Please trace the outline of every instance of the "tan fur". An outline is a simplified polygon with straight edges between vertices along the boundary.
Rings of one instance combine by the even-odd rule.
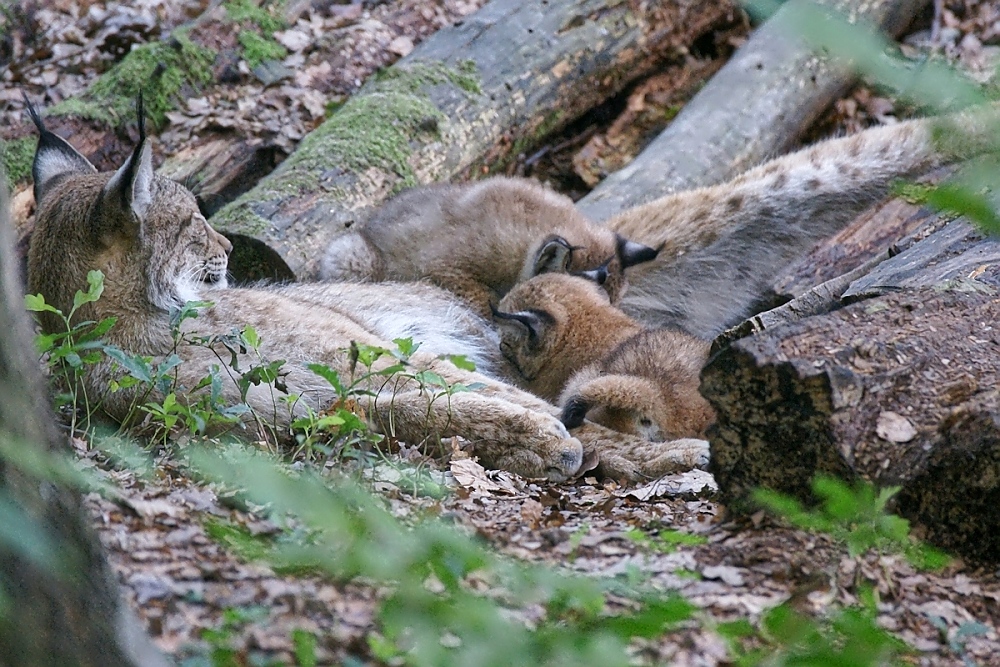
[[[549,273],[516,286],[499,304],[497,319],[501,334],[501,350],[519,373],[524,387],[551,400],[559,399],[564,421],[571,427],[579,426],[584,417],[607,427],[655,441],[703,436],[714,415],[709,405],[698,392],[699,374],[708,354],[708,343],[676,330],[648,330],[613,306],[597,285],[583,278]]]
[[[439,185],[416,189],[390,202],[358,229],[343,234],[327,248],[322,275],[329,280],[413,280],[427,278],[469,300],[483,313],[517,283],[552,268],[537,269],[536,254],[546,238],[561,234],[575,249],[565,270],[593,269],[610,258],[607,289],[615,304],[648,326],[674,326],[706,339],[753,313],[767,295],[776,274],[819,240],[832,234],[885,194],[896,179],[920,174],[940,164],[973,155],[989,144],[984,138],[996,117],[996,106],[951,117],[908,121],[825,142],[770,161],[723,184],[676,193],[623,212],[601,225],[593,223],[566,198],[525,179],[494,178],[467,185]],[[661,251],[654,261],[636,262],[626,275],[615,253],[616,236]],[[943,149],[932,140],[935,124],[952,123]],[[962,140],[959,130],[971,130],[971,138]]]
[[[560,398],[564,423],[573,427],[583,417],[617,431],[638,435],[650,441],[664,441],[688,437],[703,438],[716,417],[712,408],[699,392],[699,374],[707,359],[709,344],[674,329],[646,330],[631,337],[613,349],[603,359],[580,370],[569,381]]]
[[[281,400],[284,394],[270,385],[252,386],[246,400],[261,422],[247,419],[244,429],[263,425],[286,433],[292,418],[327,406],[336,398],[328,384],[306,369],[307,362],[322,362],[346,378],[352,372],[346,349],[353,342],[392,348],[392,338],[411,335],[425,346],[410,359],[415,367],[433,369],[449,383],[480,384],[480,389],[437,399],[414,381],[385,382],[377,377],[365,385],[373,393],[364,406],[376,428],[410,442],[433,437],[463,436],[485,463],[532,476],[567,479],[582,465],[584,445],[599,452],[605,472],[618,476],[656,475],[706,462],[707,442],[686,443],[649,452],[646,461],[630,458],[642,442],[596,426],[572,438],[559,420],[557,408],[488,374],[463,371],[438,358],[439,353],[462,354],[479,359],[489,374],[499,366],[497,339],[488,323],[447,292],[424,284],[300,285],[266,288],[228,288],[224,276],[229,243],[200,217],[193,195],[177,184],[152,174],[149,146],[142,139],[131,157],[115,175],[99,174],[64,141],[46,131],[36,116],[41,134],[34,170],[39,205],[29,257],[29,290],[42,293],[48,302],[68,313],[75,290],[85,287],[87,271],[98,268],[106,274],[103,298],[78,310],[77,320],[118,319],[105,340],[130,354],[149,355],[158,363],[174,349],[170,328],[171,309],[195,298],[212,302],[196,319],[183,322],[184,333],[221,337],[250,324],[263,341],[258,352],[264,360],[285,360],[283,381],[289,393],[300,397],[292,406]],[[193,398],[186,393],[215,366],[221,366],[223,398],[234,404],[240,401],[235,379],[259,359],[254,351],[238,355],[238,371],[227,368],[230,353],[219,344],[211,348],[183,343],[175,350],[183,362],[178,368],[180,401]],[[114,419],[125,420],[138,397],[137,390],[109,391],[109,382],[123,373],[107,359],[87,369],[83,382],[89,395]],[[41,326],[50,333],[60,329],[58,321],[44,316]]]
[[[501,300],[495,321],[500,332],[500,349],[518,373],[517,378],[523,387],[547,400],[556,401],[571,376],[582,367],[600,360],[617,345],[643,330],[641,325],[611,305],[608,295],[593,281],[563,274],[545,274],[518,285]],[[504,317],[505,314],[520,314],[521,318],[534,318],[529,327],[521,320]]]
[[[530,180],[498,177],[463,185],[434,185],[407,191],[386,204],[359,228],[350,230],[333,241],[323,256],[321,278],[334,281],[412,281],[426,278],[466,299],[483,314],[517,283],[541,272],[590,270],[606,265],[607,275],[604,287],[616,301],[625,289],[623,265],[650,258],[656,253],[648,248],[623,247],[625,241],[607,228],[592,223],[578,211],[571,200]],[[554,238],[565,241],[566,257],[546,255]]]
[[[991,146],[999,109],[993,105],[946,117],[914,120],[866,130],[852,136],[826,141],[770,161],[718,185],[671,194],[620,213],[607,221],[607,226],[627,238],[662,249],[655,260],[629,270],[629,289],[619,305],[624,311],[651,326],[678,326],[693,334],[707,338],[751,315],[760,298],[768,293],[775,274],[819,240],[832,234],[886,194],[896,179],[920,175],[941,164],[970,157]],[[934,141],[936,132],[946,139]]]

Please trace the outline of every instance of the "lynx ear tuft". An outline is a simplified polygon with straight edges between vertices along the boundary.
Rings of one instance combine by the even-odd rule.
[[[119,206],[122,212],[130,209],[136,220],[141,223],[144,219],[152,200],[152,186],[154,174],[152,166],[151,149],[150,145],[146,140],[142,97],[141,94],[137,100],[137,112],[139,124],[139,140],[128,160],[120,167],[105,186],[102,199],[103,206]]]
[[[50,190],[51,186],[61,177],[74,174],[90,174],[97,173],[97,169],[81,154],[64,139],[46,129],[41,117],[26,95],[23,95],[27,110],[39,133],[39,138],[32,167],[33,186],[36,203],[41,201]]]
[[[584,278],[600,286],[604,285],[608,278],[608,269],[610,262],[610,260],[595,269],[574,272],[572,275]]]
[[[547,238],[536,253],[531,276],[555,272],[566,272],[570,264],[573,248],[567,240],[557,235],[553,235]]]
[[[662,247],[655,249],[645,245],[625,239],[624,237],[617,236],[617,252],[623,269],[639,264],[651,261],[656,258]]]
[[[566,403],[561,413],[560,419],[566,428],[571,429],[576,428],[582,425],[591,406],[587,401],[580,396],[572,396]]]

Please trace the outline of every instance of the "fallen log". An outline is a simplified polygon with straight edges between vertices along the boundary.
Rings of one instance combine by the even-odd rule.
[[[365,211],[405,186],[446,179],[478,162],[503,140],[510,152],[576,117],[620,91],[629,81],[692,44],[697,38],[733,16],[733,4],[699,0],[688,2],[621,3],[616,0],[495,0],[460,24],[440,31],[363,88],[299,145],[298,149],[258,186],[213,216],[212,223],[238,239],[252,237],[272,247],[299,278],[314,276],[318,257],[334,235],[365,216]],[[241,278],[264,277],[244,274],[234,265]]]
[[[735,342],[714,357],[702,373],[702,391],[719,415],[711,439],[713,471],[726,501],[735,509],[743,508],[752,489],[763,486],[809,499],[810,480],[819,472],[851,479],[860,477],[881,486],[900,486],[897,512],[925,526],[928,540],[977,559],[1000,561],[1000,411],[996,388],[1000,379],[1000,333],[994,325],[1000,315],[1000,241],[985,240],[959,221],[945,229],[948,242],[928,240],[879,265],[871,275],[895,276],[894,292]],[[890,279],[874,281],[885,289]],[[922,256],[923,270],[917,266],[916,255]],[[975,265],[974,277],[963,271]]]
[[[581,209],[595,220],[611,218],[607,224],[629,235],[614,217],[621,210],[687,189],[717,184],[794,145],[799,136],[854,79],[854,73],[815,54],[811,47],[790,36],[784,9],[755,31],[746,44],[684,108],[675,121],[631,164],[605,180],[596,190],[579,202]],[[731,319],[775,305],[768,288],[781,270],[808,250],[813,243],[850,222],[854,216],[886,193],[888,182],[866,192],[867,201],[856,197],[844,198],[836,215],[827,207],[823,217],[813,216],[809,225],[791,225],[798,232],[776,234],[770,219],[724,234],[702,246],[684,247],[682,253],[666,253],[632,277],[633,287],[625,296],[621,306],[631,315],[653,326],[677,326],[695,335],[710,336],[736,323]],[[873,3],[848,1],[846,9],[863,15],[896,35],[923,4],[922,0],[893,0]],[[751,266],[733,258],[753,258]]]
[[[800,137],[836,99],[842,96],[858,77],[852,69],[816,54],[816,48],[798,39],[788,17],[793,8],[784,8],[752,33],[749,39],[717,74],[685,106],[668,127],[628,166],[613,173],[577,204],[593,219],[606,220],[622,210],[679,191],[723,182],[771,157],[794,149]],[[837,5],[844,13],[866,19],[889,35],[898,36],[928,2],[924,0],[848,0]]]

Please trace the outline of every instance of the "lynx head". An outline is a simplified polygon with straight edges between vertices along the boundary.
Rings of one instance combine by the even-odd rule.
[[[98,173],[96,168],[67,142],[47,129],[31,104],[27,108],[40,134],[32,169],[37,210],[28,263],[29,291],[42,293],[48,302],[68,314],[76,291],[86,286],[87,272],[97,269],[105,274],[105,294],[101,301],[131,314],[146,315],[169,310],[202,298],[207,288],[226,287],[229,241],[210,227],[199,211],[194,196],[179,184],[153,174],[151,148],[144,131],[141,97],[136,105],[139,117],[139,140],[128,160],[114,173]],[[95,314],[84,308],[79,317],[94,320]],[[49,330],[55,323],[42,319],[43,326]]]
[[[598,363],[576,373],[567,384],[559,402],[562,409],[561,419],[569,429],[581,425],[585,418],[615,430],[636,435],[651,441],[704,437],[705,431],[715,418],[712,408],[699,392],[699,373],[706,360],[709,344],[679,331],[661,329],[644,331],[626,339]]]
[[[597,281],[562,273],[551,273],[538,276],[516,286],[503,298],[493,315],[500,334],[501,350],[506,359],[516,368],[526,388],[543,397],[553,400],[558,397],[565,383],[575,370],[599,358],[614,344],[610,341],[624,329],[637,326],[611,304],[607,293]],[[596,271],[597,276],[599,281],[602,272]]]
[[[633,434],[650,441],[657,442],[694,435],[673,432],[669,404],[657,384],[648,378],[632,375],[601,375],[595,366],[591,366],[572,377],[559,401],[562,410],[561,419],[568,428],[575,428],[583,424],[585,418],[616,431]]]
[[[655,259],[659,250],[626,239],[585,219],[580,213],[574,210],[574,215],[580,218],[579,224],[559,230],[563,235],[551,234],[543,239],[533,250],[531,260],[525,263],[522,281],[547,273],[567,273],[597,279],[607,293],[612,303],[618,303],[626,290],[627,284],[625,270],[632,266]]]

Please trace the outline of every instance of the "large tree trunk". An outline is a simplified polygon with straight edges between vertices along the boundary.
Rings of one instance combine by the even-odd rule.
[[[817,472],[867,479],[881,486],[901,485],[898,511],[925,526],[930,540],[978,559],[1000,561],[1000,427],[1000,402],[996,388],[1000,379],[1000,338],[994,330],[1000,311],[1000,241],[987,240],[959,219],[887,261],[851,285],[845,298],[884,294],[817,317],[773,329],[735,343],[717,355],[703,372],[702,390],[720,416],[712,438],[712,470],[726,499],[737,507],[754,487],[764,486],[808,498],[810,481]]]
[[[315,275],[317,259],[330,239],[402,187],[447,179],[463,170],[501,158],[575,118],[620,91],[630,81],[690,46],[698,37],[734,17],[732,3],[703,0],[624,3],[613,0],[495,0],[458,25],[439,31],[374,81],[370,81],[338,111],[302,141],[298,149],[263,182],[212,218],[212,223],[227,233],[256,239],[275,249],[292,272],[303,279]]]
[[[40,448],[36,454],[62,454],[67,450],[65,436],[57,431],[47,406],[49,399],[36,364],[23,299],[18,263],[13,253],[5,182],[0,184],[0,278],[2,282],[0,325],[5,333],[0,344],[0,496],[7,539],[0,539],[0,592],[5,614],[0,620],[0,664],[16,667],[50,667],[55,665],[132,666],[139,667],[166,665],[120,600],[116,583],[82,508],[78,493],[37,477],[17,463],[24,458],[33,458],[27,448]],[[42,544],[53,563],[47,567],[24,551],[24,544]],[[12,537],[13,527],[20,525],[24,532]]]

